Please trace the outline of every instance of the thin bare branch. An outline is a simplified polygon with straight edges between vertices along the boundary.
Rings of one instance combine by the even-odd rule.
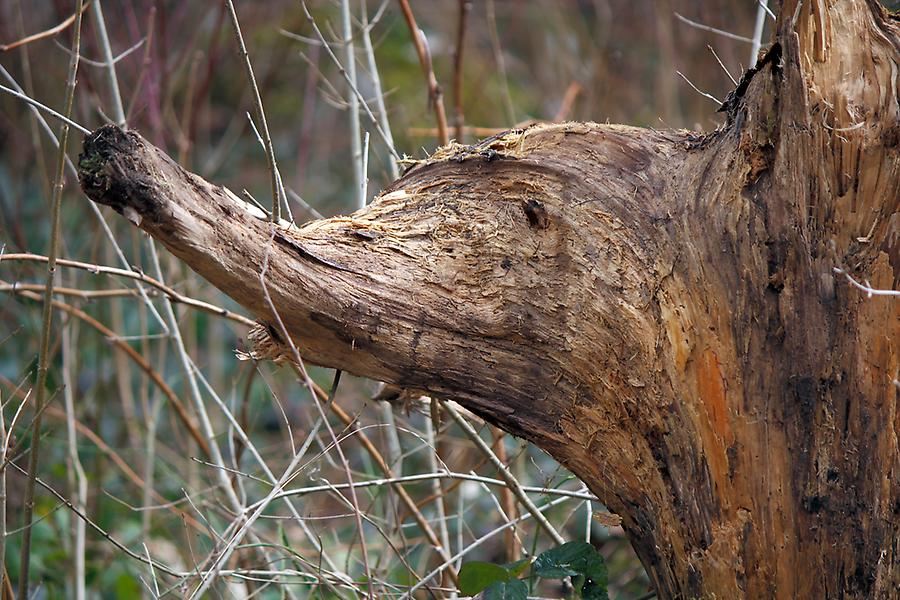
[[[26,485],[23,502],[23,521],[25,526],[21,547],[19,581],[19,600],[28,600],[32,530],[31,525],[33,516],[35,485],[39,461],[42,416],[46,399],[47,378],[49,367],[53,293],[56,274],[56,262],[60,244],[60,221],[62,194],[65,183],[64,179],[69,126],[65,122],[61,127],[51,211],[50,245],[47,264],[47,282],[43,302],[41,339],[36,387],[35,416],[32,425],[32,433]],[[72,44],[73,54],[70,62],[66,87],[64,115],[68,118],[72,112],[81,40],[81,30],[84,5],[83,0],[76,0],[75,31]]]
[[[374,89],[376,106],[381,127],[385,134],[391,153],[389,157],[389,169],[391,180],[399,178],[399,171],[390,124],[384,100],[384,95],[379,72],[371,39],[370,32],[375,23],[387,5],[388,0],[384,1],[372,21],[368,20],[366,1],[361,0],[362,8],[362,35],[363,47],[366,57],[369,75]]]
[[[459,143],[464,143],[463,133],[464,121],[462,94],[463,50],[468,16],[472,6],[472,0],[458,0],[457,36],[454,51],[453,91],[455,138]]]
[[[742,36],[697,22],[687,18],[676,12],[673,12],[677,19],[690,26],[698,29],[712,33],[738,41],[753,44],[753,39]]]
[[[711,45],[707,45],[708,50],[710,51],[716,60],[719,65],[726,74],[734,86],[738,86],[738,81],[734,78],[728,69],[721,60]]]
[[[206,312],[223,317],[240,324],[251,327],[255,325],[256,321],[224,308],[183,295],[165,284],[139,271],[132,271],[100,265],[65,259],[57,259],[56,263],[60,266],[80,269],[95,273],[102,273],[139,281],[159,290],[172,301]],[[23,261],[48,262],[48,257],[42,255],[26,253],[0,255],[0,262],[9,261]],[[122,295],[118,290],[97,291],[77,290],[65,288],[60,293],[88,298],[109,295]],[[0,288],[0,291],[12,291],[33,289],[26,284],[7,284]],[[40,286],[41,290],[46,286]]]
[[[348,104],[349,127],[351,156],[357,200],[356,205],[358,209],[365,206],[366,201],[363,189],[363,181],[366,176],[364,169],[364,157],[362,153],[360,121],[359,116],[359,101],[353,90],[358,88],[357,81],[355,53],[351,23],[351,14],[349,0],[341,0],[341,20],[345,59],[344,67],[347,75],[347,82],[350,89],[347,100]]]
[[[46,38],[55,36],[69,27],[81,16],[77,11],[58,24],[51,28],[28,36],[8,44],[0,44],[0,52],[5,52]],[[92,0],[87,0],[83,6],[82,12],[88,10]]]
[[[64,324],[62,335],[62,374],[64,387],[63,391],[65,410],[67,437],[68,467],[70,478],[71,495],[73,502],[82,512],[86,512],[86,507],[88,492],[88,479],[78,454],[75,412],[74,387],[72,378],[73,362],[72,322]],[[74,595],[76,600],[84,600],[87,596],[86,587],[85,535],[86,531],[85,523],[81,520],[73,520],[72,526],[73,530],[72,551],[74,562],[73,576],[74,580]],[[95,10],[99,9],[99,0]]]
[[[67,116],[60,113],[20,92],[2,85],[0,85],[0,90],[9,94],[45,112],[60,121],[68,127],[72,127],[86,135],[90,133],[90,130],[74,121]]]
[[[364,481],[356,481],[352,485],[359,489],[371,487],[380,487],[385,485],[421,482],[436,479],[446,479],[477,482],[500,487],[510,487],[507,481],[474,474],[440,470],[427,473],[420,473],[403,476],[382,478]],[[563,496],[595,502],[599,501],[597,497],[589,492],[556,488],[529,486],[521,486],[522,490],[528,493],[551,496]],[[329,491],[347,489],[350,484],[331,484],[284,490],[278,497],[297,496]],[[248,511],[254,509],[258,503],[247,506]]]
[[[565,543],[565,539],[547,519],[527,496],[521,485],[512,474],[506,465],[498,459],[496,455],[467,420],[451,405],[445,402],[441,402],[442,406],[476,446],[497,469],[500,475],[525,509],[530,513],[554,541],[558,545]]]
[[[762,40],[765,24],[765,20],[767,12],[771,13],[768,8],[768,0],[758,0],[758,5],[754,28],[749,64],[751,66],[756,64]]]
[[[101,0],[95,0],[94,9],[91,13],[92,22],[96,31],[97,40],[100,47],[112,104],[112,115],[117,125],[124,127],[126,123],[126,117],[119,88],[118,80],[115,67],[115,60],[110,43],[105,20],[103,14]]]
[[[676,74],[683,79],[687,84],[699,94],[711,100],[719,105],[723,104],[716,97],[706,92],[702,91],[698,88],[680,71],[676,71]]]
[[[424,32],[418,27],[410,6],[408,0],[399,0],[400,7],[409,30],[428,88],[430,102],[435,114],[438,131],[438,141],[441,146],[449,143],[449,138],[445,108],[443,102],[443,93],[434,73],[431,55],[429,50]]]
[[[837,274],[842,274],[851,285],[866,293],[868,297],[879,296],[900,297],[900,290],[881,289],[873,288],[867,283],[869,282],[861,283],[852,277],[849,273],[842,269],[834,267],[833,272]]]
[[[351,84],[350,89],[358,98],[362,107],[384,142],[392,156],[397,160],[401,159],[394,146],[393,140],[390,135],[381,125],[378,120],[372,112],[362,95],[356,87]],[[304,12],[305,17],[315,33],[317,38],[321,41],[326,52],[341,74],[348,83],[352,83],[345,68],[326,42],[323,34],[306,6],[305,1],[301,0],[301,6]]]
[[[236,11],[232,0],[226,0],[226,4],[232,23],[241,58],[251,87],[256,115],[262,130],[262,136],[270,177],[272,201],[273,203],[272,220],[277,223],[281,217],[281,207],[286,201],[281,185],[272,142],[261,98],[249,56],[241,31]]]

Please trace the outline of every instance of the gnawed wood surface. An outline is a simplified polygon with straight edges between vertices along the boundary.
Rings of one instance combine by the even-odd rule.
[[[894,598],[900,585],[900,418],[895,380],[900,372],[900,304],[889,298],[868,298],[833,277],[837,266],[886,289],[900,284],[900,123],[897,24],[873,1],[786,3],[775,43],[725,103],[729,125],[710,135],[583,123],[534,126],[471,145],[446,147],[399,179],[365,210],[296,227],[271,225],[231,193],[187,172],[137,134],[106,127],[87,137],[80,165],[82,185],[89,197],[123,213],[212,283],[266,321],[273,322],[259,279],[266,263],[265,288],[306,360],[453,399],[505,430],[535,442],[575,472],[617,514],[663,598]]]

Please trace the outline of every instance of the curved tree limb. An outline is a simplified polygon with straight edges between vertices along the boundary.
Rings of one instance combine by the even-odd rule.
[[[268,223],[233,194],[186,171],[138,135],[107,126],[87,137],[80,165],[81,185],[90,198],[122,212],[208,280],[265,321],[273,318],[259,288],[259,268],[268,257],[267,290],[305,360],[454,399],[494,424],[540,445],[577,474],[617,514],[662,597],[890,597],[900,584],[900,477],[898,389],[891,384],[900,369],[900,306],[886,298],[867,299],[834,281],[834,267],[864,274],[876,288],[896,287],[900,278],[900,111],[897,88],[900,47],[897,24],[875,1],[784,2],[775,41],[723,104],[728,125],[709,135],[582,123],[534,126],[493,137],[473,146],[448,146],[416,166],[360,212],[295,227]]]

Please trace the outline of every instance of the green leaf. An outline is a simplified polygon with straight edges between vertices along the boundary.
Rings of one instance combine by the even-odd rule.
[[[534,574],[544,579],[560,579],[568,576],[573,578],[573,583],[583,599],[590,600],[608,600],[607,591],[608,578],[606,565],[602,557],[596,549],[589,543],[580,541],[572,541],[547,551],[538,556],[534,563],[533,570]]]
[[[527,587],[523,581],[518,579],[513,579],[505,582],[496,582],[487,587],[484,591],[483,600],[527,600]]]
[[[593,546],[585,542],[577,541],[572,541],[546,551],[540,554],[535,560],[533,570],[535,575],[548,579],[560,579],[568,576],[587,575],[586,570],[594,561],[594,557],[599,556]]]
[[[597,583],[589,579],[583,586],[581,593],[583,600],[609,600],[606,581],[604,580],[602,584]]]
[[[534,574],[545,579],[559,579],[581,575],[595,581],[606,578],[606,565],[596,548],[586,542],[568,542],[564,544],[541,553],[534,562]]]
[[[531,564],[531,559],[527,558],[511,563],[504,564],[503,567],[509,574],[509,578],[518,578]]]
[[[469,596],[475,595],[484,590],[493,584],[507,582],[510,577],[509,572],[504,567],[491,563],[479,561],[472,561],[464,564],[459,572],[459,588],[462,593]]]

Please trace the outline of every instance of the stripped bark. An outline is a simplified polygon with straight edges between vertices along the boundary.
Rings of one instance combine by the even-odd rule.
[[[268,257],[267,290],[306,360],[456,400],[489,421],[544,448],[584,480],[622,521],[662,598],[890,598],[900,585],[900,462],[897,376],[900,371],[900,304],[890,298],[867,298],[833,278],[840,267],[881,288],[900,284],[900,134],[898,22],[872,0],[803,2],[785,0],[775,42],[724,103],[728,124],[710,135],[583,123],[532,126],[467,146],[447,146],[400,178],[362,211],[293,228],[268,223],[234,195],[187,172],[137,134],[106,127],[87,137],[79,167],[87,196],[126,215],[205,278],[269,323],[273,319],[258,283],[261,264]]]

